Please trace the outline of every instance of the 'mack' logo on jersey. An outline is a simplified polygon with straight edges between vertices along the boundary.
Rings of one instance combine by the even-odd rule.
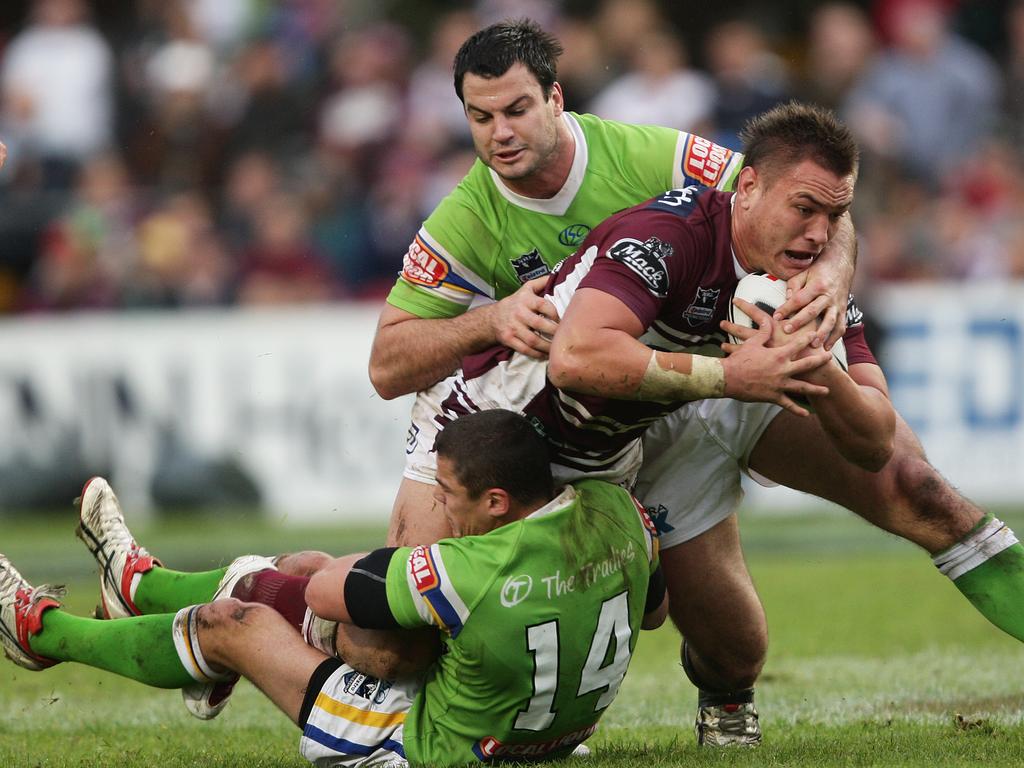
[[[427,548],[423,546],[418,546],[411,553],[409,559],[409,570],[417,589],[421,594],[437,587],[439,583],[438,576]]]
[[[715,187],[719,182],[731,156],[733,151],[698,136],[691,136],[684,155],[682,169],[685,175],[693,178],[706,186]]]
[[[520,282],[524,283],[532,279],[548,274],[549,270],[542,257],[538,249],[534,248],[533,250],[516,258],[510,260]]]
[[[563,245],[571,247],[575,247],[581,244],[592,229],[584,224],[574,224],[564,229],[558,236],[559,242]]]
[[[721,289],[706,289],[698,287],[696,295],[693,301],[684,312],[683,316],[691,326],[697,326],[709,322],[713,317]]]
[[[402,275],[407,281],[428,287],[438,287],[451,270],[446,260],[434,251],[417,236],[409,248],[404,258]]]
[[[669,281],[667,268],[663,260],[672,255],[672,247],[656,238],[652,237],[643,242],[630,238],[626,238],[616,241],[609,249],[607,253],[609,257],[626,265],[640,277],[654,295],[664,299],[668,294]]]

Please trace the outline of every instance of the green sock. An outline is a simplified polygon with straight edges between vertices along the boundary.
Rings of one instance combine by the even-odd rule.
[[[1024,641],[1024,547],[1018,542],[953,581],[956,586],[980,613],[996,626],[1019,640]]]
[[[1024,547],[1017,540],[1012,531],[999,520],[987,514],[980,524],[953,547],[932,558],[940,570],[952,579],[954,584],[979,612],[993,624],[1019,640],[1024,641]]]
[[[113,620],[100,620],[77,617],[55,607],[42,613],[42,631],[30,637],[30,645],[33,652],[45,657],[61,661],[72,661],[108,671],[160,688],[180,688],[195,682],[182,665],[176,651],[172,630],[174,614],[142,616]]]
[[[142,575],[132,600],[143,615],[173,613],[187,606],[210,602],[228,567],[210,571],[190,573],[180,572],[157,566]]]

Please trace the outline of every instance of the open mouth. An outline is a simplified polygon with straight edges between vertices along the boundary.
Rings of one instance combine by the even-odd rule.
[[[786,257],[793,262],[806,266],[810,265],[816,257],[817,253],[802,251],[786,250],[785,253]]]
[[[507,150],[500,152],[492,153],[494,158],[504,163],[513,163],[521,157],[526,150],[523,147],[512,150]]]

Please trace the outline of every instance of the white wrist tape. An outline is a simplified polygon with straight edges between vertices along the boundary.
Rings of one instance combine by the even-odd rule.
[[[659,353],[653,350],[649,363],[635,395],[636,400],[660,402],[691,401],[725,396],[725,374],[721,359],[700,355],[690,355],[691,369],[690,373],[683,373],[672,368],[666,369],[659,364],[657,357]],[[668,356],[669,363],[678,358],[672,353],[662,353]]]

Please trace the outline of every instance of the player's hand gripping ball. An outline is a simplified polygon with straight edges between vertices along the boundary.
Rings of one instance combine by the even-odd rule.
[[[739,281],[733,295],[756,306],[769,314],[773,314],[786,300],[786,282],[764,273],[754,273],[746,276]],[[756,329],[757,325],[747,314],[730,302],[728,310],[728,319],[735,324]],[[838,339],[831,351],[834,359],[844,371],[848,370],[845,348],[842,339]],[[730,334],[730,342],[738,344],[742,341]]]

